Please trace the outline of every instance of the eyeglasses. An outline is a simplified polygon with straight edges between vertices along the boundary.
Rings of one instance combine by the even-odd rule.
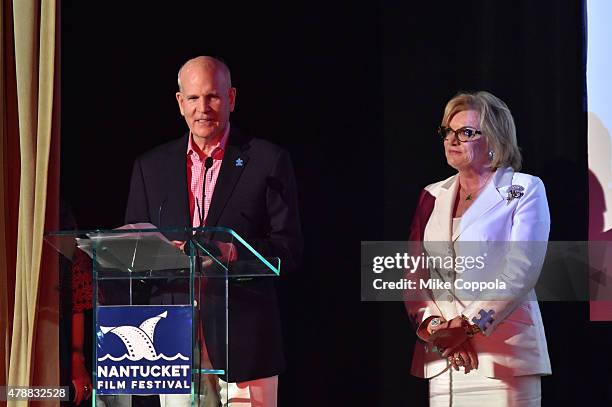
[[[478,139],[477,135],[482,135],[482,131],[467,127],[462,127],[454,131],[451,127],[440,126],[437,131],[440,137],[445,140],[453,134],[461,142],[469,142],[474,141]]]

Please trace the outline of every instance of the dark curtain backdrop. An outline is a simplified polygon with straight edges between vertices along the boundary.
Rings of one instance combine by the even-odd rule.
[[[175,100],[177,70],[186,59],[203,54],[222,56],[232,69],[233,84],[237,87],[237,103],[232,123],[255,136],[270,140],[289,150],[296,169],[303,229],[306,242],[306,261],[301,271],[280,278],[280,296],[288,369],[280,379],[280,406],[346,405],[367,400],[376,405],[376,356],[378,339],[370,320],[361,316],[371,312],[368,304],[359,303],[359,235],[365,223],[370,231],[382,226],[372,218],[381,215],[382,207],[364,213],[367,188],[360,188],[364,178],[364,155],[359,143],[367,138],[372,153],[382,146],[381,27],[379,12],[368,5],[320,1],[267,3],[263,2],[88,2],[62,1],[62,125],[63,135],[62,190],[74,207],[80,228],[121,226],[134,157],[156,145],[183,135],[187,128]]]
[[[516,121],[518,141],[524,158],[523,171],[541,177],[546,187],[551,214],[551,240],[587,240],[588,218],[588,199],[587,129],[585,101],[585,55],[586,49],[584,3],[580,1],[521,1],[483,2],[432,2],[428,5],[398,2],[382,9],[382,30],[384,109],[384,158],[381,162],[384,176],[384,238],[390,240],[405,240],[420,189],[430,183],[444,179],[455,172],[446,165],[441,141],[433,134],[441,120],[446,102],[457,92],[463,90],[487,90],[506,101]],[[553,376],[543,378],[543,406],[578,405],[588,400],[602,405],[612,403],[612,373],[602,365],[603,351],[612,336],[611,323],[590,323],[588,302],[540,303],[544,321],[553,370]],[[385,322],[381,337],[383,352],[383,405],[408,405],[413,398],[412,380],[404,376],[411,355],[414,339],[401,303],[380,305]],[[426,393],[426,385],[422,384],[421,391]]]
[[[405,240],[419,189],[453,173],[444,160],[440,141],[434,136],[445,102],[459,90],[487,89],[507,102],[513,112],[524,157],[524,171],[540,176],[547,188],[553,222],[551,240],[586,240],[587,231],[587,186],[586,119],[582,103],[584,94],[584,19],[582,1],[443,2],[377,2],[365,4],[325,1],[222,4],[180,1],[158,4],[147,2],[95,3],[63,0],[62,11],[62,192],[72,205],[81,228],[121,226],[133,158],[155,145],[180,136],[187,129],[175,103],[176,71],[185,59],[201,54],[220,55],[230,64],[238,94],[233,124],[248,132],[280,144],[290,151],[296,169],[307,254],[302,271],[281,279],[281,298],[288,369],[280,378],[280,406],[346,405],[373,406],[427,405],[427,383],[408,375],[414,338],[400,303],[362,303],[359,294],[359,240]],[[541,304],[555,374],[543,380],[544,406],[610,399],[612,378],[604,361],[607,339],[612,338],[609,324],[589,324],[587,303]]]

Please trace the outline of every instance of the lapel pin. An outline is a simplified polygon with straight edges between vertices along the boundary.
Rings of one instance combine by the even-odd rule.
[[[524,194],[524,187],[520,185],[511,185],[509,188],[506,199],[507,199],[507,204],[509,204],[513,199],[522,197]]]
[[[239,159],[236,159],[235,164],[236,167],[242,167],[244,163],[244,162],[241,158],[237,158]]]

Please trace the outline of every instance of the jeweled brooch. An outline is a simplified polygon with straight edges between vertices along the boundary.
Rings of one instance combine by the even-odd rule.
[[[511,185],[508,190],[506,199],[508,204],[514,199],[518,199],[524,195],[524,187],[520,185]]]

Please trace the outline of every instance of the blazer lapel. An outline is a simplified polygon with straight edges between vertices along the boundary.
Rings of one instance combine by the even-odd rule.
[[[231,196],[236,184],[247,165],[250,157],[247,154],[246,143],[240,134],[232,127],[223,158],[219,174],[212,198],[208,214],[206,220],[206,226],[217,226],[217,223],[226,205]]]
[[[496,172],[491,181],[480,194],[464,214],[461,220],[460,226],[457,231],[453,234],[452,239],[454,241],[468,228],[477,220],[486,214],[486,213],[505,199],[499,190],[505,186],[510,184],[514,173],[512,169],[508,168],[499,168]]]
[[[170,150],[168,160],[166,164],[167,168],[166,174],[171,178],[167,180],[167,195],[164,199],[165,205],[170,205],[169,200],[172,200],[178,207],[178,211],[170,213],[180,213],[181,219],[170,219],[170,225],[175,226],[180,225],[191,226],[191,221],[189,217],[190,212],[189,207],[189,187],[187,183],[187,155],[186,157],[188,138],[188,134]],[[163,221],[164,217],[162,215],[162,224],[157,227],[163,227]]]
[[[428,240],[439,241],[448,241],[451,235],[452,211],[456,194],[458,182],[458,176],[454,176],[443,185],[437,198],[434,209],[437,227],[435,231],[428,236]]]

